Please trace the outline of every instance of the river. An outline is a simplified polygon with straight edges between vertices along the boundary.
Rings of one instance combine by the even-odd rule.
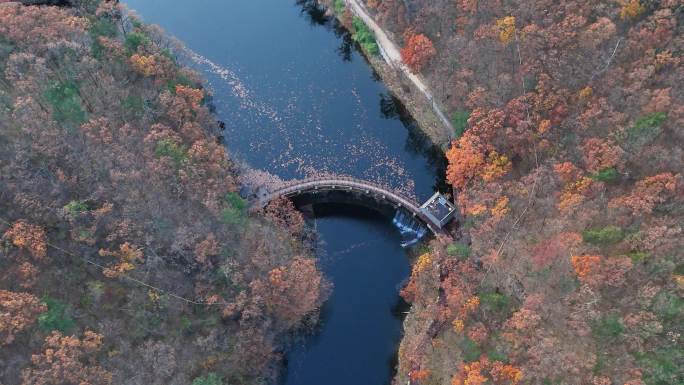
[[[443,174],[441,158],[381,82],[356,48],[349,36],[319,10],[312,1],[262,0],[126,0],[127,5],[138,12],[144,21],[160,25],[194,52],[195,65],[207,79],[219,119],[226,123],[224,140],[231,155],[253,167],[287,179],[334,172],[365,179],[390,186],[423,201],[433,193]],[[323,309],[321,325],[314,335],[294,344],[288,353],[283,385],[384,385],[391,381],[401,329],[403,303],[398,294],[400,286],[410,273],[406,251],[400,245],[400,236],[389,219],[366,209],[337,205],[316,205],[315,225],[320,236],[319,258],[324,272],[334,285],[333,293]]]

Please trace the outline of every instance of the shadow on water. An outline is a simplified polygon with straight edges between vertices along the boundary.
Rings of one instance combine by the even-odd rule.
[[[351,34],[333,17],[328,15],[325,9],[319,5],[317,1],[313,0],[298,0],[294,3],[301,7],[300,15],[306,19],[311,26],[321,26],[334,33],[336,37],[341,39],[340,45],[337,51],[342,60],[346,62],[351,62],[353,55],[355,43],[352,38]]]
[[[348,33],[341,36],[341,43],[339,48],[338,46],[337,52],[343,61],[347,62],[351,62],[353,56],[354,48],[354,41]]]
[[[316,171],[338,172],[380,183],[426,199],[441,182],[443,156],[420,131],[403,106],[387,90],[367,64],[349,33],[312,0],[291,0],[236,1],[214,0],[192,2],[185,0],[126,0],[151,22],[156,22],[183,40],[197,53],[215,65],[198,64],[215,92],[212,102],[221,121],[220,139],[232,153],[254,166],[285,179],[301,177],[312,168]],[[406,250],[401,247],[402,237],[392,222],[395,210],[384,216],[358,206],[316,206],[315,220],[321,239],[321,268],[336,287],[323,310],[323,321],[310,338],[296,341],[287,353],[289,365],[284,384],[293,385],[342,385],[357,384],[382,385],[391,381],[402,330],[402,304],[398,292],[410,273]]]
[[[295,3],[301,7],[301,14],[308,20],[311,25],[324,25],[329,22],[330,17],[326,14],[326,10],[318,4],[317,0],[296,0]]]
[[[399,295],[396,302],[391,310],[392,316],[398,319],[403,323],[410,310],[411,305],[407,302]],[[397,373],[397,369],[399,361],[399,350],[398,348],[401,342],[401,336],[394,342],[397,347],[395,350],[393,355],[388,359],[389,373],[388,379],[390,379],[387,384],[391,384],[393,379]],[[402,288],[406,283],[407,279],[401,282]]]
[[[434,191],[449,192],[449,187],[442,175],[446,174],[447,162],[441,149],[433,143],[431,139],[421,130],[418,124],[412,117],[401,101],[389,91],[379,94],[380,115],[387,120],[399,119],[408,132],[405,148],[408,153],[427,159],[429,166],[436,171],[437,178],[433,184]],[[324,8],[320,6],[316,0],[298,0],[294,2],[301,8],[300,15],[308,21],[310,25],[323,27],[332,32],[341,40],[340,45],[337,51],[342,60],[346,62],[351,62],[354,51],[359,52],[371,69],[373,79],[377,82],[382,82],[382,78],[371,65],[356,42],[352,38],[350,33],[336,18],[329,16]]]
[[[401,239],[388,217],[372,209],[351,204],[329,203],[315,203],[307,211],[310,215],[309,220],[319,230],[320,238],[317,250],[321,268],[334,285],[331,296],[321,309],[320,323],[308,334],[297,338],[287,355],[281,383],[289,385],[352,384],[359,380],[367,380],[376,385],[390,384],[394,376],[398,358],[398,348],[401,338],[401,328],[409,306],[398,294],[408,278],[410,271],[406,257],[398,245]]]
[[[326,371],[325,364],[315,358],[312,364],[311,357],[321,352],[317,348],[335,339],[329,335],[341,330],[334,317],[339,320],[342,305],[333,297],[338,294],[344,296],[346,288],[341,287],[334,291],[333,296],[322,308],[321,321],[317,328],[310,334],[297,342],[287,357],[289,361],[283,376],[283,384],[308,385],[309,374],[294,372]],[[436,171],[433,189],[444,192],[449,190],[442,176],[446,170],[446,160],[441,150],[420,129],[403,104],[389,91],[378,94],[379,115],[386,120],[399,120],[408,133],[404,147],[407,154],[412,157],[426,159],[428,167]],[[399,245],[402,241],[401,235],[386,213],[381,214],[367,207],[338,203],[314,204],[311,211],[318,221],[348,219],[373,226],[382,226],[386,232],[384,241]],[[390,344],[391,348],[386,351],[383,359],[387,369],[379,384],[390,384],[395,375],[398,362],[398,349],[401,339],[401,325],[411,306],[397,295],[408,277],[408,270],[403,275],[395,276],[396,281],[391,283],[387,295],[385,311],[396,329],[394,333],[389,333],[381,344]],[[327,16],[325,11],[313,0],[299,0],[295,2],[301,8],[300,15],[307,20],[310,25],[322,27],[334,33],[341,41],[337,52],[343,62],[351,62],[355,52],[362,52],[348,31],[334,18]],[[322,244],[319,256],[323,270],[337,287],[336,279],[345,279],[335,275],[346,269],[341,266],[339,251],[329,250],[330,245]],[[348,236],[343,233],[344,226],[335,226],[336,238]],[[348,354],[344,347],[333,347],[342,358]],[[377,83],[382,81],[378,73],[371,67],[371,76]],[[355,285],[364,285],[363,277],[359,277]],[[383,246],[381,253],[387,253],[392,247]],[[321,237],[326,238],[325,228],[320,228]],[[378,306],[377,301],[371,301],[372,306]],[[395,252],[405,255],[406,250]],[[363,247],[355,252],[366,251]],[[363,371],[362,367],[351,369]],[[354,251],[349,251],[351,258]],[[404,268],[409,269],[407,263]]]
[[[380,109],[382,117],[386,119],[399,119],[407,130],[408,134],[405,146],[405,149],[409,154],[426,159],[431,168],[437,170],[437,178],[433,187],[435,191],[446,192],[450,191],[445,179],[439,176],[446,174],[447,161],[443,153],[420,128],[400,100],[394,96],[391,92],[388,91],[379,95],[380,99]]]

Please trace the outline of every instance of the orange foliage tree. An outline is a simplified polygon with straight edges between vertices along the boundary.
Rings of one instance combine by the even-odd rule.
[[[44,48],[53,43],[81,34],[88,24],[87,18],[74,16],[64,9],[56,7],[25,7],[19,2],[2,5],[0,9],[0,34],[21,47]]]
[[[462,189],[472,180],[477,177],[486,182],[491,182],[509,172],[512,166],[509,157],[497,151],[492,142],[503,129],[506,116],[504,111],[496,109],[490,110],[476,109],[471,113],[469,121],[470,129],[463,134],[459,139],[453,142],[446,155],[448,160],[447,181],[457,188]]]
[[[497,361],[490,361],[487,357],[483,356],[480,360],[471,362],[466,364],[461,364],[459,371],[452,379],[451,385],[482,385],[486,384],[507,385],[514,385],[519,383],[523,378],[523,373],[521,369],[514,366]]]
[[[428,379],[431,373],[430,370],[426,369],[423,369],[419,370],[411,371],[409,374],[410,379],[414,382],[419,383],[424,380]]]
[[[436,55],[436,51],[431,40],[426,36],[422,34],[409,33],[405,47],[401,49],[401,56],[404,63],[409,66],[412,72],[416,73],[421,71],[422,68]]]
[[[558,163],[553,166],[554,172],[558,177],[562,181],[567,184],[575,180],[581,176],[582,172],[571,162],[565,161],[567,162]]]
[[[19,281],[21,287],[26,289],[32,287],[36,284],[38,277],[39,270],[36,266],[29,262],[24,262],[19,265],[16,269],[15,274]]]
[[[112,384],[112,374],[104,369],[95,365],[95,354],[102,347],[102,336],[90,331],[85,331],[83,340],[73,336],[64,336],[56,331],[46,338],[43,353],[32,356],[31,366],[22,372],[22,385],[53,384],[76,385],[101,385]]]
[[[211,232],[207,237],[196,245],[194,251],[195,259],[200,265],[205,266],[211,266],[211,257],[217,256],[220,252],[220,246],[216,239],[215,235]]]
[[[47,239],[45,231],[41,227],[27,223],[27,222],[21,220],[14,223],[11,228],[5,232],[4,237],[12,242],[13,245],[19,248],[27,250],[35,260],[41,260],[45,258],[47,254]]]
[[[625,275],[633,266],[631,259],[626,256],[617,256],[606,258],[596,255],[571,256],[571,263],[580,282],[587,284],[594,287],[599,287],[603,285],[614,286],[621,286],[625,281]]]
[[[451,147],[446,154],[448,160],[447,177],[447,181],[455,187],[460,189],[464,188],[469,181],[479,174],[485,162],[485,157],[479,145],[477,140],[467,133],[462,137],[453,143]]]
[[[28,293],[17,293],[4,290],[0,290],[0,345],[8,344],[13,342],[16,334],[35,323],[38,314],[48,311],[46,305],[40,302],[38,298]]]
[[[601,278],[600,274],[602,257],[597,255],[580,255],[571,257],[571,263],[579,280],[584,283],[594,286],[599,284]]]
[[[179,97],[183,98],[188,102],[192,109],[196,110],[200,108],[200,104],[204,97],[204,93],[201,89],[197,89],[181,85],[176,85],[176,93]]]

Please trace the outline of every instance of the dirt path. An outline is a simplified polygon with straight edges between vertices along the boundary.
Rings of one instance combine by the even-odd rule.
[[[433,97],[428,87],[419,75],[414,74],[410,70],[402,61],[400,51],[394,42],[390,39],[382,28],[376,23],[360,0],[344,0],[356,16],[360,17],[369,28],[373,31],[381,53],[386,62],[393,68],[398,68],[415,86],[426,98],[430,103],[434,112],[443,123],[447,138],[453,138],[454,129],[451,123],[439,106],[435,102]]]

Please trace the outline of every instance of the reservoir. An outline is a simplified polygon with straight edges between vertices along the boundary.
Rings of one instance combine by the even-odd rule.
[[[184,43],[193,53],[193,64],[208,81],[218,118],[225,123],[224,141],[233,158],[285,180],[330,173],[347,175],[389,186],[422,202],[435,192],[443,174],[443,161],[375,74],[349,36],[312,1],[268,0],[126,0],[127,5],[136,11],[145,22],[157,24]],[[334,286],[332,294],[323,309],[321,323],[317,330],[295,342],[287,354],[282,384],[290,385],[382,385],[390,383],[401,332],[402,314],[406,309],[399,296],[399,289],[410,273],[406,250],[401,247],[401,237],[390,219],[367,209],[327,203],[316,207],[313,222],[320,237],[318,252],[322,269]]]

